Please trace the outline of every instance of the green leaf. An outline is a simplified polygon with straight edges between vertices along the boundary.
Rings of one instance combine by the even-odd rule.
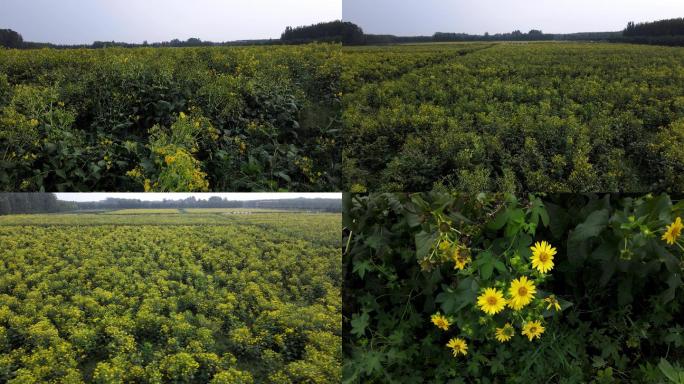
[[[481,265],[480,270],[481,278],[488,281],[492,274],[494,266],[495,259],[492,253],[488,251],[484,251],[478,255],[479,264]]]
[[[415,213],[407,213],[405,216],[406,221],[408,225],[412,228],[417,227],[421,225],[423,221],[423,216]]]
[[[565,234],[566,228],[568,225],[569,218],[567,213],[564,208],[549,202],[545,202],[545,207],[550,217],[549,223],[549,227],[552,233],[555,238],[562,238]]]
[[[679,275],[675,273],[670,275],[665,282],[668,284],[668,288],[662,293],[662,297],[663,303],[667,303],[675,299],[677,289],[679,289],[682,285],[682,281]]]
[[[617,259],[616,255],[618,254],[617,244],[606,241],[605,240],[597,249],[592,252],[592,258],[601,261],[602,274],[599,283],[599,287],[605,287],[612,277],[616,269],[617,263]]]
[[[509,215],[509,211],[507,210],[502,210],[495,216],[494,220],[490,221],[487,225],[487,228],[493,230],[499,230],[504,227],[504,226],[508,220]]]
[[[372,270],[372,266],[368,260],[362,260],[364,261],[356,262],[354,264],[353,273],[357,273],[360,277],[362,280],[364,277],[366,272]]]
[[[364,362],[363,367],[364,372],[368,375],[372,375],[377,372],[378,373],[382,371],[382,354],[379,352],[373,351],[369,351],[365,353],[365,357],[362,361]]]
[[[525,223],[525,214],[523,210],[518,208],[510,212],[507,223],[505,231],[505,237],[512,237],[518,233],[523,227]]]
[[[544,227],[548,227],[550,222],[550,218],[548,212],[544,206],[543,205],[538,209],[538,213],[541,219],[542,223]]]
[[[415,235],[416,251],[416,255],[418,259],[423,258],[427,256],[432,248],[437,236],[435,233],[430,233],[422,231]]]
[[[459,311],[468,305],[474,303],[479,289],[479,285],[471,276],[462,280],[461,281],[455,290],[450,288],[447,286],[443,286],[444,291],[437,295],[435,299],[435,303],[441,303],[441,307],[444,313],[451,314]]]
[[[663,374],[672,382],[678,384],[684,384],[684,371],[679,370],[674,367],[665,359],[661,357],[658,367]]]
[[[352,328],[350,332],[358,337],[362,337],[365,333],[366,328],[368,327],[369,321],[369,317],[368,313],[365,312],[360,315],[356,314],[352,316],[351,324]]]
[[[493,270],[494,266],[493,263],[487,263],[482,266],[482,267],[480,271],[481,272],[481,276],[483,280],[487,280],[491,277]]]
[[[609,217],[609,213],[607,209],[601,209],[591,213],[584,222],[578,225],[570,234],[568,238],[568,243],[567,247],[568,251],[568,258],[572,264],[578,264],[584,261],[587,256],[587,245],[588,240],[599,235],[607,226]]]
[[[608,223],[609,213],[607,209],[602,209],[591,213],[584,222],[578,225],[571,233],[570,238],[576,241],[581,241],[593,237],[598,236]]]
[[[367,246],[376,250],[381,248],[385,243],[385,239],[378,233],[376,233],[367,237],[366,237],[364,241]]]
[[[292,182],[291,181],[291,177],[283,172],[277,172],[276,175],[288,183]]]

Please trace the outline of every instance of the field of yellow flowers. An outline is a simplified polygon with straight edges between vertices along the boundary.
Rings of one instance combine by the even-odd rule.
[[[8,215],[0,217],[0,383],[192,383],[235,384],[340,383],[341,363],[341,313],[340,214],[283,212],[240,215],[213,212],[129,210],[118,214],[101,213]]]

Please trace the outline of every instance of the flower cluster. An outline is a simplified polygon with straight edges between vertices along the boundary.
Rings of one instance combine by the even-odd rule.
[[[527,337],[529,341],[541,338],[545,331],[541,316],[544,308],[548,311],[561,311],[562,307],[555,295],[548,295],[542,299],[539,294],[537,286],[554,267],[554,257],[557,253],[556,248],[546,241],[540,241],[530,247],[531,254],[530,263],[531,268],[520,269],[528,273],[514,278],[509,282],[495,281],[493,286],[483,288],[476,300],[476,310],[483,312],[487,316],[480,319],[480,324],[496,324],[494,316],[499,315],[507,319],[500,322],[501,326],[493,326],[491,335],[498,341],[502,343],[510,341],[516,334],[516,329],[513,324],[519,324],[521,334]],[[469,255],[453,244],[442,240],[437,247],[440,251],[448,253],[455,264],[455,268],[461,270],[472,261]],[[452,349],[454,357],[467,354],[467,344],[464,339],[456,337],[449,340],[447,347]],[[438,328],[447,332],[454,321],[441,313],[436,313],[431,318],[432,323]],[[467,254],[467,258],[459,255]]]

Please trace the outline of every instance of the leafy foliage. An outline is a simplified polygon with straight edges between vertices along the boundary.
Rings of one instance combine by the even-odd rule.
[[[684,361],[684,344],[682,340],[682,271],[684,264],[684,238],[680,235],[672,245],[667,242],[665,234],[684,213],[684,202],[673,203],[668,195],[638,197],[614,195],[560,195],[517,197],[512,195],[488,194],[473,195],[435,190],[431,193],[346,195],[344,221],[346,247],[343,258],[345,274],[343,337],[345,360],[342,382],[462,383],[474,381],[486,383],[502,382],[521,383],[552,380],[563,383],[659,382],[678,372],[660,363],[661,357],[677,365]],[[539,320],[546,331],[532,341],[521,335],[516,311],[486,315],[477,302],[484,288],[506,288],[498,282],[519,276],[522,271],[537,282],[536,300],[554,295],[557,307],[549,300],[523,308],[521,321]],[[549,241],[557,250],[552,271],[542,275],[532,267],[535,256],[530,247],[543,240]],[[468,254],[471,260],[462,270],[439,254],[448,248],[440,246],[445,236],[457,243],[461,254]],[[506,342],[493,337],[496,328],[502,328],[505,321],[514,325],[515,335]],[[448,346],[456,335],[467,343],[467,353],[454,358]],[[451,323],[445,328],[437,313]]]
[[[240,215],[216,213],[154,214],[137,213],[126,215],[74,214],[2,216],[0,262],[0,382],[17,383],[124,383],[339,383],[341,361],[340,326],[342,280],[339,259],[340,215],[291,213]],[[26,217],[34,217],[39,224],[26,223]]]
[[[516,44],[474,43],[356,48],[344,48],[345,69],[342,75],[344,129],[347,139],[344,152],[344,186],[350,191],[420,191],[443,185],[457,190],[478,192],[483,190],[569,192],[679,190],[684,172],[682,130],[684,115],[682,49],[612,44]]]
[[[148,190],[169,191],[233,190],[334,190],[340,181],[339,148],[340,103],[339,98],[340,44],[312,44],[306,46],[157,49],[150,48],[90,50],[83,49],[26,51],[0,50],[0,189],[8,191],[37,191]]]

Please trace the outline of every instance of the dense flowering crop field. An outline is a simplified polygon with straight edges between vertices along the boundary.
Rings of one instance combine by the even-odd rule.
[[[346,145],[343,154],[345,191],[423,191],[441,185],[461,190],[478,191],[487,190],[564,192],[681,190],[684,177],[684,49],[633,45],[582,43],[464,43],[369,47],[344,47],[342,83]]]
[[[345,277],[343,320],[344,383],[525,383],[552,382],[567,383],[668,382],[679,383],[684,374],[684,301],[682,275],[684,267],[684,202],[667,195],[626,196],[616,195],[558,195],[526,196],[452,193],[447,192],[346,195],[344,208],[345,246],[343,258]]]
[[[0,383],[123,383],[339,383],[341,366],[341,315],[340,214],[291,213],[234,215],[220,213],[132,214],[107,215],[94,213],[2,216],[0,226]]]
[[[313,44],[304,46],[268,47],[155,48],[84,50],[0,50],[0,189],[8,191],[89,191],[100,190],[133,191],[276,190],[321,191],[337,190],[340,177],[339,114],[340,46],[335,44]]]

